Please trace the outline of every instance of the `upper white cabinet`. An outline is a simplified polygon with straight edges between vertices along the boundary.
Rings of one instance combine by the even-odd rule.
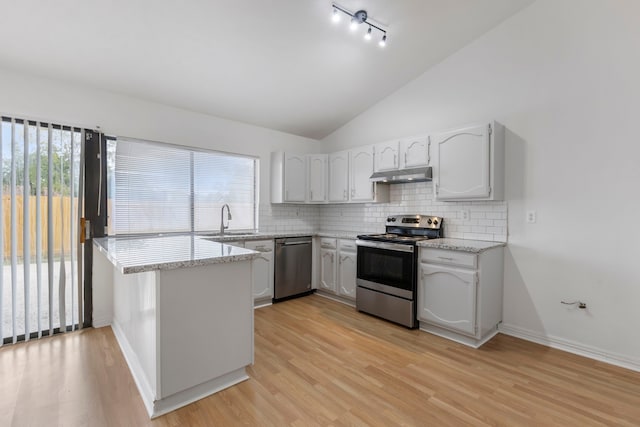
[[[329,154],[329,202],[347,202],[349,198],[349,150]]]
[[[308,201],[314,203],[321,203],[327,201],[327,190],[328,182],[327,178],[328,164],[328,156],[325,154],[315,154],[307,156],[308,165]]]
[[[400,164],[400,168],[402,169],[427,166],[430,162],[429,154],[429,137],[427,136],[403,139],[400,143],[400,154],[399,158]]]
[[[398,140],[375,144],[375,158],[374,167],[376,172],[382,171],[395,170],[399,169],[399,150],[400,144]]]
[[[305,155],[280,152],[275,152],[271,154],[271,203],[304,203],[306,200],[307,186],[307,160]]]
[[[432,140],[435,148],[434,181],[434,191],[436,200],[502,200],[504,196],[504,127],[493,122],[489,124],[470,127],[435,135]]]
[[[375,191],[376,187],[370,179],[374,169],[374,153],[373,146],[366,146],[351,150],[350,156],[351,160],[350,165],[350,174],[351,178],[350,183],[351,187],[350,200],[356,202],[363,202],[374,201],[376,197]]]

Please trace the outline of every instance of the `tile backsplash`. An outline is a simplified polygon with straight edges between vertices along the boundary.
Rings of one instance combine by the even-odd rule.
[[[318,205],[260,205],[260,230],[265,232],[331,231],[358,234],[383,232],[385,220],[390,214],[426,214],[444,217],[444,237],[507,242],[507,201],[493,202],[440,202],[433,200],[432,184],[428,182],[419,183],[394,184],[390,188],[390,202],[379,204],[340,204]],[[468,211],[470,219],[463,219],[463,211]]]

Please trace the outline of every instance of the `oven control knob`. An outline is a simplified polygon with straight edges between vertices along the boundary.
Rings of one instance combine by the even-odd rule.
[[[438,225],[438,220],[433,220],[433,225],[437,225],[436,226]]]
[[[430,226],[432,223],[432,219],[429,218],[427,221],[427,222]]]
[[[386,220],[389,222],[395,222],[396,220],[396,218],[394,217],[390,217]]]

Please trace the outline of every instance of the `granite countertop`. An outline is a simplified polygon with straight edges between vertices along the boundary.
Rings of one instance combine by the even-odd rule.
[[[294,237],[315,236],[316,232],[258,232],[256,233],[237,234],[231,233],[222,235],[214,233],[196,233],[196,236],[212,241],[221,242],[233,242],[242,241],[263,240],[267,240],[286,237]]]
[[[418,247],[452,250],[475,253],[479,253],[496,247],[506,246],[506,243],[502,242],[482,241],[464,239],[444,238],[439,239],[425,240],[417,243]]]
[[[177,235],[173,236],[143,237],[136,238],[124,237],[107,237],[94,239],[94,245],[124,274],[137,273],[156,270],[166,270],[222,263],[250,260],[259,256],[259,252],[214,241],[199,236],[187,235]]]

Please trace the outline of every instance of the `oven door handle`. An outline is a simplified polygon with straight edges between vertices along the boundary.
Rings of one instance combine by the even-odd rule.
[[[359,246],[390,250],[395,251],[414,253],[414,246],[410,245],[394,243],[363,240],[356,240],[356,245]]]

